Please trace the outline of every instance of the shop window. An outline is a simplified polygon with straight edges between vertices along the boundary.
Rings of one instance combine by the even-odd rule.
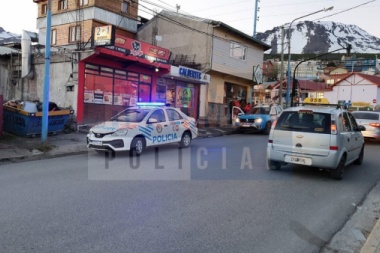
[[[182,107],[189,108],[193,108],[193,98],[194,90],[193,88],[178,86],[176,88],[176,107]]]
[[[146,85],[140,84],[139,87],[139,102],[149,102],[150,100],[150,85]]]
[[[138,81],[142,80],[145,82],[151,81],[151,77],[146,75],[142,75],[132,72],[128,72],[124,70],[118,70],[107,67],[102,67],[90,64],[86,64],[85,75],[85,92],[84,90],[85,103],[91,103],[115,105],[126,106],[131,106],[136,105],[136,101],[151,102],[151,83],[144,83]]]
[[[156,90],[156,102],[162,102],[166,103],[166,95],[167,89],[165,80],[167,80],[164,78],[159,78],[157,79]]]

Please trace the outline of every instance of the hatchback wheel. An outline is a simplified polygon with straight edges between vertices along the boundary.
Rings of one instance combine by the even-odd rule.
[[[189,132],[185,132],[185,134],[184,132],[181,138],[180,144],[180,148],[186,148],[190,146],[191,142],[191,136]]]
[[[347,156],[343,155],[336,169],[332,170],[331,171],[331,177],[334,179],[339,180],[343,179],[345,167],[346,157]]]
[[[131,145],[130,151],[129,152],[130,156],[140,156],[142,153],[144,149],[145,145],[144,139],[140,137],[135,137],[132,142]]]

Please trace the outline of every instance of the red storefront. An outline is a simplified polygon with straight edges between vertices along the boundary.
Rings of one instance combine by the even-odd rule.
[[[118,35],[116,35],[114,45],[110,46],[106,46],[96,47],[92,55],[80,61],[78,69],[78,93],[77,120],[78,124],[87,124],[96,123],[108,119],[127,106],[132,106],[139,102],[145,102],[156,101],[166,95],[166,91],[156,85],[159,77],[170,72],[170,65],[168,64],[170,56],[170,50],[162,48],[129,38]]]

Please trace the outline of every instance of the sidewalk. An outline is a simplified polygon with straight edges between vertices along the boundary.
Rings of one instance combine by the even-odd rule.
[[[357,206],[357,210],[350,218],[342,229],[336,233],[329,243],[322,248],[321,252],[326,253],[336,253],[340,252],[351,253],[380,253],[380,222],[379,218],[380,206],[380,182],[369,193],[361,206]],[[88,152],[86,144],[86,135],[88,130],[83,130],[66,134],[61,133],[47,137],[47,141],[43,144],[40,137],[30,138],[25,138],[6,133],[5,132],[0,140],[0,169],[2,164],[57,157]],[[209,138],[232,134],[236,132],[233,127],[204,127],[199,129],[199,134],[198,138]]]
[[[41,137],[30,138],[24,137],[19,137],[15,135],[4,133],[2,138],[0,140],[0,163],[9,162],[13,162],[37,159],[44,159],[44,158],[61,156],[73,154],[77,154],[88,151],[86,144],[86,135],[89,129],[83,129],[79,131],[66,134],[64,133],[60,133],[56,135],[49,135],[47,138],[46,143],[42,143]],[[235,133],[235,129],[231,127],[207,127],[198,129],[198,138],[205,138],[221,136]]]

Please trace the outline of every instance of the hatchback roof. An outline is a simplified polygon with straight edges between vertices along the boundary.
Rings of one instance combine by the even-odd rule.
[[[303,105],[305,106],[291,107],[284,110],[287,111],[292,111],[307,110],[311,110],[317,112],[327,113],[331,113],[337,110],[344,111],[342,108],[337,108],[335,105],[334,107],[330,106],[320,105],[316,106],[312,105]]]

